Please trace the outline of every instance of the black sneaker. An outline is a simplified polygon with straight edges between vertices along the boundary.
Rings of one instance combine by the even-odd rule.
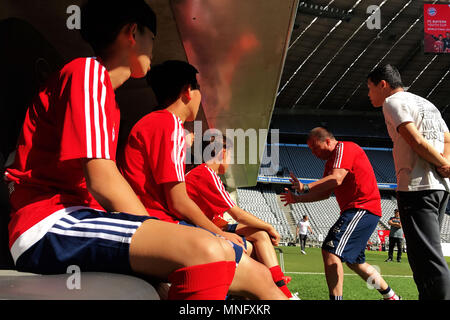
[[[384,261],[386,262],[391,262],[394,260],[390,258],[389,258]]]

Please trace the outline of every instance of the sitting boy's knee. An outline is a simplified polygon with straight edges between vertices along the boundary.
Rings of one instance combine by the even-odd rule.
[[[202,255],[203,259],[209,262],[224,261],[230,261],[234,260],[234,251],[232,245],[226,240],[214,237],[210,237],[206,239],[199,240],[196,246],[199,255]]]
[[[253,238],[257,241],[270,241],[270,238],[267,232],[262,230],[261,230],[259,231],[258,231],[253,234]]]

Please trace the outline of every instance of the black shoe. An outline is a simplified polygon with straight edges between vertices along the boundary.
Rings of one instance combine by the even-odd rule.
[[[387,258],[389,259],[385,260],[385,262],[391,262],[394,260],[391,258]]]
[[[401,259],[397,259],[397,262],[400,263],[401,263]]]

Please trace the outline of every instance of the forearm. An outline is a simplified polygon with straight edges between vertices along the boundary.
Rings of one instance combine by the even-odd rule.
[[[428,162],[438,167],[444,166],[449,164],[444,160],[446,160],[437,150],[424,140],[422,140],[418,143],[413,145],[412,148],[419,156]]]
[[[267,231],[273,227],[272,225],[258,218],[252,214],[244,210],[237,207],[235,207],[231,209],[230,208],[229,212],[232,217],[239,223],[247,225],[247,226]]]
[[[450,134],[449,132],[445,132],[444,135],[444,150],[443,155],[446,159],[450,161]]]
[[[215,233],[221,235],[223,231],[218,227],[210,220],[208,218],[198,206],[189,198],[179,201],[178,201],[170,206],[170,210],[185,218],[185,219],[193,224]]]
[[[331,192],[324,192],[320,193],[316,191],[314,192],[310,192],[306,194],[296,195],[294,195],[294,202],[298,203],[300,202],[305,203],[319,201],[324,200],[329,198],[331,194]]]
[[[99,161],[96,162],[91,162],[85,165],[85,173],[88,190],[94,198],[106,211],[113,212],[123,212],[138,215],[148,215],[148,213],[144,206],[126,180],[120,173],[116,166],[113,162],[104,162],[98,167]]]
[[[315,194],[319,195],[324,194],[331,194],[335,188],[340,185],[339,184],[338,179],[333,175],[329,175],[321,179],[308,184],[309,188],[310,188],[309,193],[310,194]]]
[[[408,145],[412,148],[413,151],[426,161],[438,167],[446,166],[450,163],[430,144],[428,142],[418,131],[413,123],[407,123],[399,126],[398,129],[399,132]],[[450,153],[450,150],[445,150],[444,148],[444,153]]]
[[[119,181],[110,180],[111,184],[107,187],[100,191],[91,188],[90,192],[96,200],[106,211],[113,212],[123,212],[131,214],[140,215],[148,215],[147,211],[139,199],[131,189],[129,185],[125,185],[119,186],[121,182]]]

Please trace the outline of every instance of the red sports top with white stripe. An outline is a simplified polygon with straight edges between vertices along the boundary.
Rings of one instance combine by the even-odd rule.
[[[107,70],[100,62],[93,58],[77,58],[67,64],[59,71],[52,75],[35,97],[27,111],[19,140],[14,162],[6,171],[5,177],[12,191],[10,198],[12,210],[9,228],[11,253],[15,259],[30,246],[40,239],[61,216],[83,206],[102,209],[88,192],[80,159],[99,158],[115,160],[116,147],[117,141],[116,136],[119,131],[120,114]]]
[[[172,182],[185,182],[185,134],[183,124],[180,118],[166,110],[161,110],[150,113],[137,122],[130,132],[127,143],[119,159],[119,163],[122,174],[127,180],[146,208],[150,215],[165,221],[176,222],[184,218],[178,217],[173,213],[169,212],[167,201],[162,184]]]
[[[199,207],[211,221],[216,215],[223,219],[223,213],[236,205],[236,203],[232,200],[230,195],[226,190],[221,180],[214,170],[210,168],[205,164],[201,164],[186,174],[186,189],[189,196]]]
[[[353,142],[348,142],[344,141],[337,144],[330,159],[326,162],[325,166],[324,177],[330,175],[333,169],[346,169],[348,172],[342,184],[334,190],[337,201],[340,207],[341,213],[346,210],[354,208],[363,209],[367,210],[376,215],[381,216],[381,201],[376,179],[372,166],[366,154],[362,148]]]

